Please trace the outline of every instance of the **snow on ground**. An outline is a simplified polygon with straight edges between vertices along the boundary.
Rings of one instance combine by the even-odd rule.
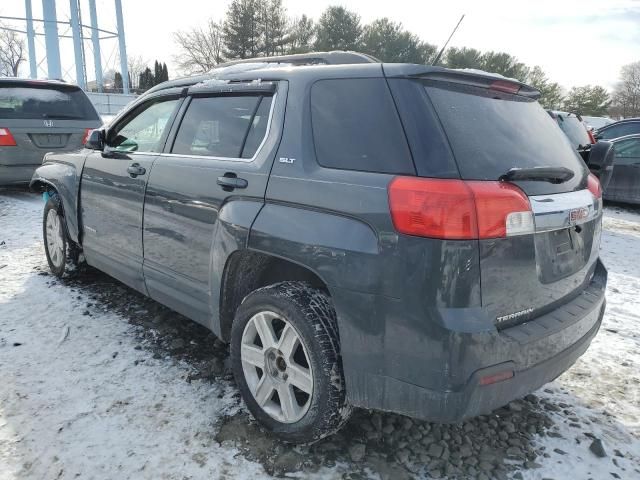
[[[567,373],[529,398],[495,414],[451,427],[411,421],[396,415],[358,412],[343,432],[309,449],[288,447],[272,439],[247,418],[224,362],[224,346],[218,346],[214,357],[210,353],[214,341],[209,333],[100,274],[88,274],[82,282],[57,281],[48,275],[41,240],[42,200],[33,194],[0,190],[0,480],[89,478],[102,479],[180,479],[269,478],[268,471],[306,478],[381,478],[440,477],[451,471],[464,478],[640,478],[640,211],[607,207],[601,253],[609,270],[608,306],[602,329],[586,354]],[[594,438],[602,440],[607,456],[601,459],[588,450]],[[460,455],[467,440],[480,460]],[[508,471],[488,461],[503,463],[504,456],[518,471]],[[490,437],[515,426],[502,443]],[[491,453],[478,443],[496,445]]]

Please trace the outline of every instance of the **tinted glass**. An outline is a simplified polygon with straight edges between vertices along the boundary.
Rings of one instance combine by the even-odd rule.
[[[615,165],[629,165],[640,164],[640,139],[636,138],[615,142]]]
[[[432,82],[425,87],[441,120],[454,153],[462,178],[472,180],[496,180],[513,167],[528,168],[541,166],[566,167],[578,172],[584,171],[584,167],[577,153],[571,146],[567,138],[547,113],[536,101],[515,95],[472,86],[448,84],[443,82]]]
[[[246,138],[245,144],[242,153],[242,158],[252,158],[267,133],[267,126],[269,119],[269,115],[272,101],[272,97],[263,97],[257,110]]]
[[[256,96],[237,96],[235,97],[200,97],[193,98],[183,118],[173,146],[172,153],[189,155],[223,157],[228,158],[240,158],[242,147],[260,98]]]
[[[117,151],[132,152],[160,152],[162,148],[161,140],[169,122],[178,104],[179,99],[157,101],[143,106],[117,125],[109,133],[108,145]]]
[[[311,102],[314,142],[318,162],[325,167],[386,173],[403,173],[414,174],[415,170],[398,115],[384,79],[338,79],[317,81],[311,89]]]
[[[407,136],[417,172],[419,176],[442,178],[459,178],[459,173],[440,123],[421,83],[417,81],[404,79],[390,79],[389,84],[399,112]]]
[[[0,118],[11,119],[61,119],[84,120],[98,120],[99,118],[89,99],[82,90],[65,88],[60,89],[37,87],[0,87]]]
[[[557,114],[557,123],[576,149],[590,145],[590,139],[585,126],[575,115],[569,115]]]
[[[617,138],[631,134],[640,133],[640,122],[630,122],[612,126],[604,129],[598,132],[598,139],[612,139]]]

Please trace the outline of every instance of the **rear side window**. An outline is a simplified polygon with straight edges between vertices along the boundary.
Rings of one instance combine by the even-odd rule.
[[[17,87],[0,87],[0,118],[9,119],[58,119],[81,120],[100,120],[88,97],[80,89],[39,87]]]
[[[630,122],[622,124],[613,126],[609,128],[606,128],[598,132],[598,138],[603,139],[612,139],[636,133],[640,133],[640,122]]]
[[[640,165],[640,138],[630,138],[632,139],[622,140],[616,143],[615,144],[615,165]]]
[[[311,90],[311,106],[314,141],[317,159],[320,165],[331,168],[396,174],[415,174],[413,163],[396,109],[384,79],[333,79],[316,81]]]
[[[569,168],[575,172],[583,172],[584,165],[576,151],[572,148],[567,138],[544,109],[534,100],[520,96],[473,86],[431,81],[425,83],[425,87],[445,130],[463,180],[497,180],[513,167],[526,168],[544,166]]]
[[[266,125],[272,97],[250,96],[220,96],[218,97],[197,97],[193,98],[183,118],[172,149],[172,153],[196,156],[208,156],[228,158],[251,158],[256,151],[258,146],[266,134]]]

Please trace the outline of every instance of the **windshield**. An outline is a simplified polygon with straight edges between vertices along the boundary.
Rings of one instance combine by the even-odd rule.
[[[572,149],[566,137],[537,101],[520,96],[472,86],[440,82],[425,82],[425,88],[432,101],[445,130],[463,179],[470,180],[496,180],[513,168],[554,167],[565,167],[577,173],[584,169],[583,164],[576,151]]]
[[[43,87],[0,87],[0,118],[9,119],[40,119],[47,118],[52,119],[95,120],[99,119],[91,103],[84,93],[78,89]]]

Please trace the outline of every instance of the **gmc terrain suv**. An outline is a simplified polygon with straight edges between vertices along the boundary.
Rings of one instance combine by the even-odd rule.
[[[42,165],[44,154],[51,151],[69,151],[81,149],[87,138],[90,131],[99,127],[102,123],[95,109],[86,95],[79,87],[56,81],[32,80],[8,78],[0,80],[0,185],[19,184],[28,184],[36,168]]]
[[[539,93],[531,87],[492,75],[410,64],[384,64],[355,53],[335,52],[253,60],[224,66],[204,76],[166,82],[141,97],[103,129],[92,132],[84,150],[70,154],[49,154],[30,182],[46,198],[43,229],[47,259],[53,274],[61,276],[81,260],[211,329],[222,340],[230,343],[232,369],[248,409],[268,429],[290,442],[312,442],[337,430],[355,407],[378,409],[441,422],[453,422],[488,412],[553,380],[583,354],[600,327],[605,305],[606,270],[599,259],[602,207],[600,185],[558,127],[536,100]]]

